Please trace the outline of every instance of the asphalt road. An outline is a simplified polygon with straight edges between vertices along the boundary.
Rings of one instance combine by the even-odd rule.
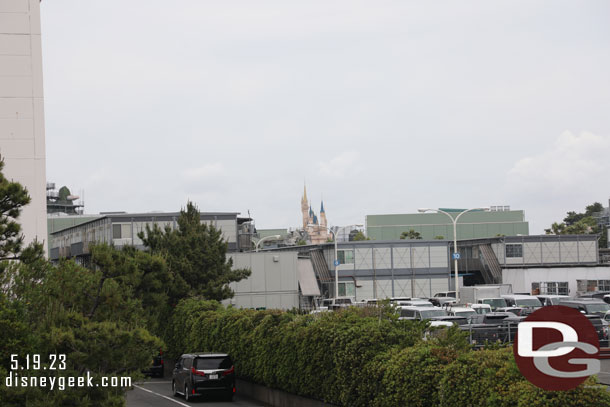
[[[220,397],[210,396],[197,399],[187,402],[180,396],[173,396],[171,390],[171,382],[167,379],[152,379],[144,382],[138,382],[133,385],[134,389],[127,392],[126,397],[128,407],[143,407],[147,406],[164,407],[195,406],[216,407],[241,406],[241,407],[260,406],[267,406],[264,404],[256,401],[239,395],[239,388],[232,402],[225,401]]]

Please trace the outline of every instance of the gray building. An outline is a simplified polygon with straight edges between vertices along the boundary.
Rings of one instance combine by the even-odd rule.
[[[588,291],[610,289],[610,268],[599,263],[596,237],[589,235],[542,235],[501,237],[460,241],[458,247],[461,257],[458,262],[460,286],[487,283],[511,284],[513,292],[554,293],[574,295]],[[339,296],[353,296],[357,302],[368,298],[408,297],[429,297],[438,292],[454,289],[453,263],[450,259],[453,242],[446,240],[399,240],[384,241],[341,242],[337,245]],[[253,271],[250,278],[230,285],[237,295],[227,302],[239,307],[293,308],[310,309],[318,298],[334,297],[335,293],[334,263],[335,259],[334,243],[327,243],[319,245],[299,246],[265,250],[258,253],[233,254],[234,267],[248,267]]]
[[[516,236],[488,239],[478,239],[458,242],[458,248],[462,258],[458,262],[459,273],[464,276],[465,285],[472,285],[482,283],[498,283],[511,284],[513,292],[525,292],[533,294],[558,294],[574,296],[588,292],[610,290],[610,264],[600,263],[598,251],[597,236],[593,235],[540,235],[538,236]]]
[[[150,228],[155,224],[162,228],[168,226],[173,229],[177,227],[177,222],[180,212],[172,213],[149,213],[139,214],[117,213],[102,213],[99,218],[93,219],[83,223],[54,232],[50,236],[50,260],[73,257],[83,261],[89,254],[89,245],[96,243],[105,243],[112,244],[116,247],[131,245],[140,249],[144,248],[142,241],[137,234],[145,231],[147,224]],[[228,242],[228,251],[237,251],[250,250],[252,230],[250,218],[238,217],[239,212],[201,212],[201,221],[213,225],[222,231],[223,238]]]
[[[352,296],[357,301],[370,298],[384,298],[396,296],[429,297],[440,291],[447,291],[451,286],[449,259],[449,241],[438,241],[405,240],[388,242],[378,241],[367,241],[338,243],[338,256],[339,296]],[[253,274],[247,279],[230,285],[236,294],[234,298],[225,302],[239,307],[254,308],[293,308],[310,309],[318,297],[334,297],[334,269],[335,253],[333,242],[319,245],[296,246],[265,250],[258,253],[246,253],[232,254],[235,268],[249,267]]]

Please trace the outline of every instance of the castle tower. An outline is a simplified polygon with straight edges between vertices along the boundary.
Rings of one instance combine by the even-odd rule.
[[[309,224],[309,213],[311,210],[307,197],[306,191],[306,187],[304,184],[304,191],[301,202],[302,219],[303,223],[303,227],[304,231],[306,229],[308,224]]]
[[[320,225],[325,227],[327,226],[327,222],[326,215],[324,208],[323,201],[321,201],[320,218]]]

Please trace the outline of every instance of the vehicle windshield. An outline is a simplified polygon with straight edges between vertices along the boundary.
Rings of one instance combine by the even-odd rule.
[[[493,298],[491,299],[485,299],[481,301],[483,302],[481,303],[490,305],[493,309],[497,308],[506,307],[507,305],[505,299],[501,298]]]
[[[352,304],[352,303],[351,299],[345,298],[343,299],[336,299],[335,302],[337,304]]]
[[[488,308],[480,307],[481,308],[477,307],[479,308],[474,308],[475,312],[478,314],[485,314],[492,311]]]
[[[423,319],[428,319],[434,317],[443,316],[447,316],[447,312],[439,309],[439,310],[420,311],[421,317]]]
[[[400,313],[400,317],[412,317],[414,316],[414,312],[411,310],[401,309]]]
[[[594,313],[605,312],[609,310],[610,310],[610,305],[605,303],[603,304],[591,304],[586,306],[586,309],[587,313]]]
[[[515,302],[517,306],[524,307],[541,307],[542,305],[540,301],[536,298],[529,298],[527,299],[515,299]]]
[[[232,360],[228,357],[206,357],[204,358],[196,358],[194,364],[195,369],[200,370],[230,369],[232,365]]]
[[[547,300],[546,301],[550,303],[552,305],[559,305],[560,301],[560,298],[556,298],[550,297],[545,299]]]

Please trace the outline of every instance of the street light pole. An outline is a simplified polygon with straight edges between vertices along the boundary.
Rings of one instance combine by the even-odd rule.
[[[270,235],[272,236],[267,236],[259,240],[256,244],[255,251],[258,252],[259,250],[259,244],[262,242],[266,240],[279,240],[281,237],[281,235]]]
[[[335,259],[334,263],[335,281],[335,298],[339,297],[338,296],[338,251],[336,235],[334,231],[332,229],[328,228],[328,229],[332,234],[334,242],[334,255]]]
[[[443,213],[451,219],[453,226],[453,236],[454,248],[453,253],[455,276],[455,281],[456,303],[459,303],[459,290],[458,267],[458,259],[457,252],[458,254],[457,241],[457,223],[460,217],[465,213],[472,211],[479,210],[487,211],[490,209],[487,207],[483,207],[479,208],[473,208],[465,210],[459,213],[455,218],[448,213],[440,209],[422,208],[417,210],[422,213],[428,212],[432,212]]]

